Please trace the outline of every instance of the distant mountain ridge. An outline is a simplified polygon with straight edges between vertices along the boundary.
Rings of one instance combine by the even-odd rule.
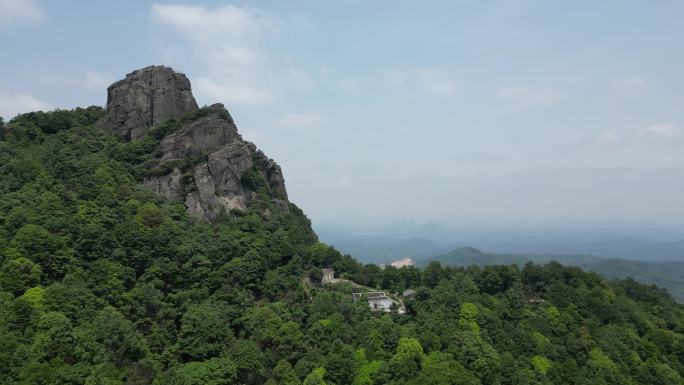
[[[633,238],[623,238],[609,241],[599,241],[582,245],[586,252],[613,258],[636,259],[652,261],[684,261],[684,240],[680,240],[664,242],[651,242]]]
[[[482,266],[486,265],[517,264],[524,264],[528,262],[532,262],[542,264],[554,261],[570,265],[584,265],[606,260],[605,258],[590,255],[572,254],[502,254],[485,252],[473,247],[461,247],[448,253],[425,259],[418,262],[418,264],[423,266],[428,264],[433,261],[438,261],[443,264],[460,266],[477,265]]]
[[[369,236],[333,231],[323,228],[317,228],[316,231],[321,240],[334,246],[342,252],[353,256],[360,261],[365,263],[386,264],[399,259],[408,258],[415,260],[421,260],[439,254],[447,252],[451,247],[438,244],[430,240],[422,238],[401,239],[381,236]]]
[[[462,247],[448,253],[418,261],[418,266],[427,266],[430,262],[437,261],[444,265],[455,266],[465,266],[508,265],[512,264],[521,265],[531,262],[538,264],[544,264],[555,261],[568,266],[577,266],[585,270],[593,271],[611,279],[633,278],[637,281],[648,284],[655,284],[660,287],[668,289],[672,296],[680,302],[684,302],[684,261],[661,262],[657,261],[638,261],[623,259],[605,258],[589,255],[575,254],[571,255],[553,254],[506,254],[486,253],[472,247]]]
[[[606,258],[655,261],[684,261],[684,235],[675,227],[667,229],[644,226],[618,227],[611,228],[606,226],[579,230],[573,227],[544,228],[531,226],[523,227],[492,227],[480,225],[466,226],[452,226],[429,223],[425,225],[416,224],[410,225],[402,224],[363,228],[346,227],[333,224],[317,225],[316,230],[322,240],[337,247],[342,251],[353,255],[364,262],[383,263],[406,257],[421,259],[443,254],[463,246],[469,246],[499,254],[579,255],[590,255]]]

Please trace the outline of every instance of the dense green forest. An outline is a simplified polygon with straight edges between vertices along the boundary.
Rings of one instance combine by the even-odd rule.
[[[159,139],[179,125],[174,121],[163,123],[143,137],[127,142],[92,126],[104,110],[94,108],[24,114],[2,126],[0,141],[0,384],[103,384],[212,385],[233,384],[336,385],[561,384],[684,384],[684,308],[662,290],[630,280],[608,281],[596,274],[554,263],[476,267],[444,267],[435,261],[424,267],[384,268],[362,264],[317,241],[306,216],[292,204],[288,212],[258,208],[226,213],[211,224],[191,219],[183,205],[166,203],[139,183],[149,172]],[[350,283],[320,286],[321,268],[327,267],[360,284],[397,293],[407,288],[416,289],[416,296],[405,300],[406,313],[373,313],[365,302],[352,300]]]

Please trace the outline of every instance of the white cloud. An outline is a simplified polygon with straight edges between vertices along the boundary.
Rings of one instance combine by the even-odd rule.
[[[355,183],[354,182],[352,179],[343,178],[338,180],[333,183],[337,186],[347,186]]]
[[[224,78],[213,79],[209,77],[198,77],[194,82],[194,89],[198,93],[212,100],[228,103],[236,103],[254,105],[269,103],[275,99],[275,94],[270,88],[263,86],[253,85],[241,82],[237,79],[233,79],[228,77]]]
[[[646,79],[638,75],[631,75],[629,77],[612,81],[611,84],[614,87],[622,91],[626,92],[630,92],[635,91],[645,86],[647,83]]]
[[[268,103],[275,99],[275,92],[270,81],[266,54],[262,48],[263,40],[277,29],[278,21],[269,15],[255,8],[228,5],[211,8],[203,6],[176,4],[153,4],[152,9],[152,19],[159,24],[170,26],[190,43],[195,55],[206,65],[206,73],[196,81],[196,90],[199,98],[211,99],[206,102],[220,101],[229,103],[256,104]]]
[[[319,125],[327,120],[327,116],[317,113],[289,113],[284,115],[276,121],[276,125],[281,127],[288,128],[307,128],[314,127]]]
[[[0,0],[0,27],[13,23],[23,22],[34,23],[44,20],[45,15],[41,7],[37,1],[33,0]]]
[[[510,162],[511,160],[497,153],[485,151],[472,151],[466,153],[454,156],[454,159],[460,163],[481,164],[498,164]]]
[[[192,6],[180,4],[153,4],[152,9],[153,20],[165,24],[173,25],[181,34],[201,45],[208,46],[222,43],[222,39],[229,39],[234,44],[238,42],[249,42],[263,38],[266,33],[273,28],[275,21],[268,15],[254,8],[244,7],[237,7],[230,4],[210,9],[203,6]]]
[[[527,105],[546,105],[551,104],[563,99],[564,95],[560,92],[554,91],[535,89],[525,85],[516,85],[500,89],[497,93],[498,97],[512,102]]]
[[[310,91],[315,88],[316,82],[311,75],[304,71],[293,68],[289,68],[287,75],[287,81],[289,86],[298,91],[302,92],[306,92]]]
[[[614,131],[609,131],[600,135],[596,138],[596,142],[600,144],[606,144],[604,145],[612,144],[616,143],[620,141],[620,136]]]
[[[415,69],[405,70],[395,70],[387,71],[383,76],[385,82],[394,87],[404,86],[409,84],[422,90],[435,95],[444,96],[454,96],[458,90],[457,83],[452,73],[447,69],[439,67],[420,67]]]
[[[353,78],[345,78],[338,81],[337,84],[338,88],[344,92],[352,94],[357,94],[361,91],[362,85],[361,79]]]
[[[258,62],[261,55],[261,53],[257,47],[252,47],[245,45],[235,45],[233,46],[217,47],[206,49],[203,57],[212,69],[220,71],[224,70],[225,66],[249,66]]]
[[[433,94],[444,96],[450,96],[455,94],[457,90],[456,82],[450,72],[446,69],[433,67],[425,67],[423,68],[419,68],[415,70],[415,74],[419,82],[424,89]]]
[[[662,124],[657,124],[646,127],[639,130],[639,136],[652,136],[664,138],[673,138],[677,137],[681,134],[682,130],[678,127],[671,123],[660,123]]]
[[[384,76],[384,80],[389,84],[393,86],[398,86],[402,85],[406,82],[409,74],[405,71],[395,70],[385,72]]]
[[[0,116],[8,120],[21,113],[23,113],[40,110],[47,110],[51,109],[51,105],[46,102],[27,94],[4,94],[0,93]]]
[[[95,71],[89,70],[85,70],[84,84],[89,87],[98,88],[102,88],[107,87],[113,83],[117,79],[110,73],[100,73]]]

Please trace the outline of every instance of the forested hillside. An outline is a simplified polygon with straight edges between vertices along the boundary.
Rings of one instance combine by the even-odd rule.
[[[183,203],[162,199],[142,183],[154,171],[155,152],[163,136],[205,115],[206,109],[155,125],[145,134],[130,141],[93,125],[105,114],[100,107],[20,115],[1,129],[0,146],[0,384],[154,384],[159,385],[294,384],[422,384],[681,384],[684,373],[684,309],[661,290],[629,280],[608,282],[597,275],[557,264],[459,268],[432,263],[423,269],[365,266],[317,241],[306,216],[291,203],[284,211],[273,207],[273,192],[254,170],[246,171],[243,182],[254,187],[256,200],[245,210],[224,211],[209,223],[190,215]],[[353,302],[349,283],[320,286],[321,268],[329,267],[357,283],[397,293],[411,287],[418,294],[405,300],[406,314],[372,312],[364,301]]]

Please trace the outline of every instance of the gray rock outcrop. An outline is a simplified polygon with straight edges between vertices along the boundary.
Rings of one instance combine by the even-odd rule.
[[[161,158],[162,163],[174,160],[181,160],[196,153],[203,152],[207,154],[215,151],[231,142],[242,140],[232,119],[232,118],[222,104],[215,104],[207,108],[208,115],[197,120],[189,123],[173,133],[163,138],[160,144]]]
[[[266,200],[268,208],[287,212],[289,208],[284,178],[280,167],[253,144],[242,139],[232,118],[221,103],[199,110],[191,93],[190,83],[184,75],[176,73],[168,67],[146,67],[127,75],[126,79],[114,83],[108,90],[107,115],[98,123],[101,128],[112,130],[130,141],[146,134],[150,128],[169,119],[183,118],[183,124],[160,140],[156,153],[156,157],[151,174],[144,179],[144,183],[167,200],[184,203],[190,214],[202,220],[211,221],[222,212],[233,210],[246,210],[253,203]],[[187,115],[196,112],[194,118],[189,119]]]
[[[98,122],[99,127],[109,129],[128,139],[134,139],[144,135],[148,128],[169,119],[174,119],[198,110],[197,104],[192,94],[190,81],[184,74],[178,73],[165,66],[149,66],[127,74],[125,79],[115,82],[108,88],[107,115]]]

